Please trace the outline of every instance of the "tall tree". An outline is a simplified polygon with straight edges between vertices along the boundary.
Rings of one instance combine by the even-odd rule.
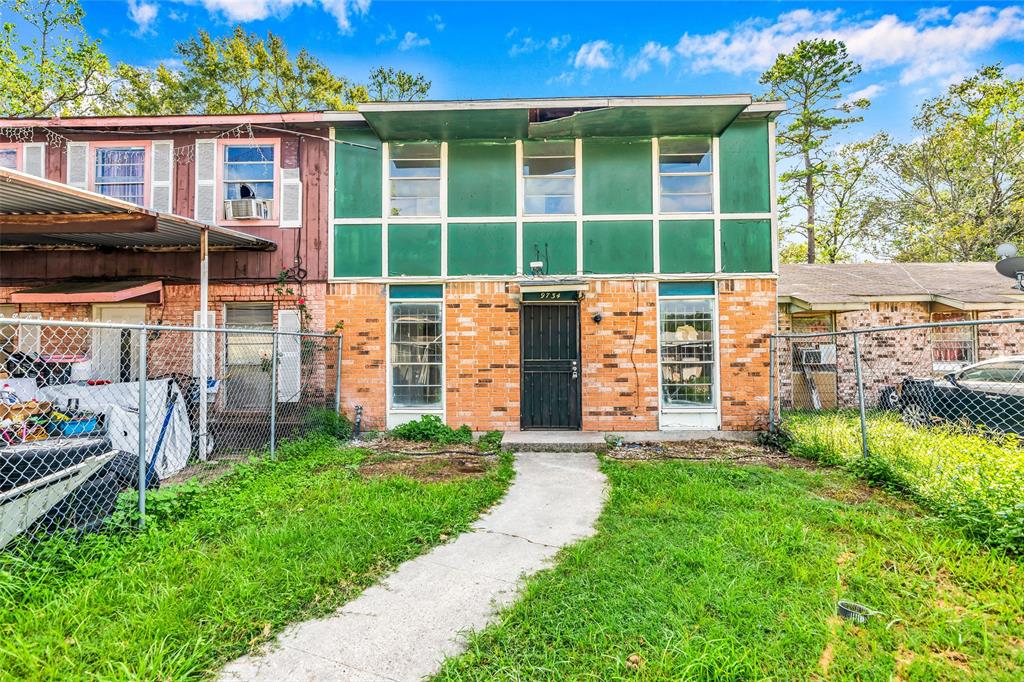
[[[89,39],[81,23],[84,13],[77,0],[0,0],[0,15],[10,13],[20,18],[26,34],[18,34],[18,24],[5,20],[0,28],[0,115],[11,117],[35,117],[92,112],[97,100],[111,89],[111,70],[108,58],[100,51],[100,42]]]
[[[388,67],[380,66],[370,73],[368,90],[369,96],[373,101],[411,101],[424,99],[427,95],[431,86],[431,81],[425,79],[424,74],[414,74]]]
[[[816,259],[817,235],[817,212],[821,183],[829,171],[823,152],[835,132],[862,120],[854,111],[868,107],[871,103],[865,99],[850,101],[844,100],[844,91],[861,71],[861,67],[850,59],[844,42],[836,40],[813,39],[800,41],[791,52],[779,55],[772,67],[761,76],[760,83],[768,87],[766,97],[786,100],[791,105],[778,130],[779,159],[795,159],[796,167],[781,174],[783,206],[799,206],[806,212],[805,220],[796,227],[796,231],[804,236],[807,244],[807,262],[814,263]]]
[[[174,51],[183,64],[177,71],[162,66],[153,71],[123,64],[118,70],[122,85],[112,106],[126,108],[134,113],[149,114],[174,112],[181,113],[231,114],[282,111],[341,109],[367,98],[365,89],[334,73],[321,61],[303,48],[292,58],[280,37],[269,32],[264,39],[237,26],[229,36],[214,38],[202,29],[196,36],[176,44]]]
[[[830,263],[846,261],[858,254],[875,250],[883,232],[880,220],[886,207],[878,193],[879,177],[882,161],[890,145],[890,139],[884,134],[878,134],[866,140],[843,145],[836,148],[826,163],[820,186],[821,215],[815,230],[815,248],[818,259]]]
[[[898,260],[960,261],[994,259],[994,248],[1002,242],[1019,240],[1024,234],[1024,79],[1009,79],[1000,66],[991,66],[949,87],[943,95],[924,102],[913,122],[918,135],[911,142],[894,145],[885,157],[889,194],[887,219],[892,228],[888,256]]]

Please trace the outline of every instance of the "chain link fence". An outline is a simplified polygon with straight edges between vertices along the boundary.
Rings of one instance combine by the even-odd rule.
[[[1024,392],[1024,318],[918,324],[825,333],[779,334],[772,337],[771,429],[789,442],[792,451],[834,464],[847,464],[868,476],[900,488],[937,510],[955,517],[994,543],[1024,548]]]
[[[256,455],[273,455],[280,441],[336,427],[341,395],[340,335],[229,327],[203,330],[197,328],[0,318],[0,548],[31,547],[34,540],[58,532],[80,533],[98,530],[113,523],[144,524],[146,492],[185,480],[224,463]]]

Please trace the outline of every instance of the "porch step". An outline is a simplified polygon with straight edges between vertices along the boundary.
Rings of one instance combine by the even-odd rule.
[[[715,439],[753,442],[756,438],[756,431],[730,431],[708,430],[609,432],[559,431],[541,431],[508,431],[503,434],[502,446],[509,450],[528,452],[543,451],[554,452],[590,452],[607,448],[608,444],[606,437],[610,435],[629,443],[644,442],[674,442]]]

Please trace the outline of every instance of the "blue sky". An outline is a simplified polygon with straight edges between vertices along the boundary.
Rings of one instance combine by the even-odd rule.
[[[857,136],[884,129],[902,137],[910,134],[910,118],[919,102],[980,65],[1000,61],[1016,76],[1024,76],[1024,3],[816,2],[483,2],[393,2],[377,0],[144,0],[85,2],[85,25],[113,59],[148,65],[173,58],[173,43],[204,27],[215,35],[227,32],[236,21],[252,31],[279,33],[293,52],[304,46],[345,76],[362,81],[373,66],[383,64],[423,73],[433,81],[431,98],[537,97],[571,95],[758,93],[757,77],[777,55],[803,37],[842,37],[865,68],[854,89],[875,102]]]

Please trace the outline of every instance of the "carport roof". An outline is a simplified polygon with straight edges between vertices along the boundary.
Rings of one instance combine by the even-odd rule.
[[[205,224],[186,217],[150,210],[133,204],[12,170],[0,169],[0,250],[48,249],[53,250],[122,249],[144,251],[198,251],[201,231],[207,229],[210,250],[275,250],[275,242],[237,231]]]
[[[789,264],[781,266],[778,288],[779,302],[790,306],[791,311],[835,311],[867,309],[872,302],[921,302],[936,303],[963,310],[992,310],[1024,307],[1024,295],[1011,288],[1013,281],[998,274],[992,262],[969,262],[965,263],[935,263]]]

